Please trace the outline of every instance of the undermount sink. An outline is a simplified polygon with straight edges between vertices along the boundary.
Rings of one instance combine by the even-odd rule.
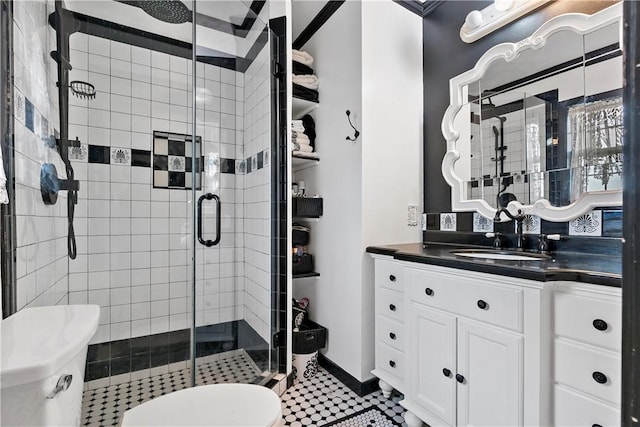
[[[523,252],[515,252],[495,250],[473,249],[460,249],[451,251],[452,254],[459,256],[473,258],[498,260],[515,261],[541,261],[551,259],[550,256],[543,254]]]

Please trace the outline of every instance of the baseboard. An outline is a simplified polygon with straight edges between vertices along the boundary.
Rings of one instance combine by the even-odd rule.
[[[357,379],[325,356],[320,353],[318,360],[320,365],[349,388],[360,396],[365,396],[379,389],[378,380],[376,377],[372,378],[363,382],[358,381]]]

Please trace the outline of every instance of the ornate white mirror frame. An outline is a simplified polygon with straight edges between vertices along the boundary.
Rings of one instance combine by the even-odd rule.
[[[461,157],[458,148],[459,133],[454,126],[454,119],[466,102],[466,87],[479,80],[493,61],[502,60],[510,63],[522,52],[529,49],[536,50],[542,48],[551,35],[560,31],[567,30],[583,35],[615,23],[622,27],[622,1],[592,15],[574,13],[561,15],[546,22],[528,38],[516,43],[505,43],[497,45],[488,50],[477,62],[474,68],[451,79],[450,84],[450,104],[445,113],[442,123],[442,132],[447,142],[447,150],[442,163],[442,173],[447,183],[451,186],[452,204],[452,211],[475,211],[489,218],[493,218],[498,210],[481,199],[464,199],[464,181],[454,172],[454,164]],[[569,221],[599,206],[622,206],[622,190],[598,191],[582,193],[580,197],[569,205],[560,207],[552,206],[548,200],[540,199],[528,206],[515,201],[510,202],[506,208],[514,215],[520,210],[524,213],[536,215],[546,220],[557,222]]]

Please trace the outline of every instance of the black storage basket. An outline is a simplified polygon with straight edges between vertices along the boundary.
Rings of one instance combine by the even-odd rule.
[[[327,338],[327,329],[324,327],[312,321],[307,321],[301,325],[299,332],[292,332],[292,352],[296,354],[308,354],[316,351],[321,348],[325,347]]]
[[[292,272],[294,275],[298,274],[309,273],[313,271],[313,258],[311,254],[305,253],[299,256],[294,254],[292,265]]]
[[[311,217],[313,218],[322,216],[323,212],[323,199],[315,197],[293,197],[292,200],[292,213],[294,217]]]

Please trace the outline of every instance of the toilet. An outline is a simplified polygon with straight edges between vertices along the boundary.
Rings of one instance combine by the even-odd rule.
[[[21,310],[0,322],[1,348],[0,371],[0,426],[80,426],[85,364],[88,344],[96,331],[99,321],[100,308],[96,305],[65,305],[58,306],[27,308]]]
[[[277,394],[272,390],[262,386],[251,384],[231,384],[225,383],[199,386],[178,391],[153,399],[125,412],[122,422],[121,427],[148,426],[255,426],[266,427],[283,425],[282,420],[281,402]]]

